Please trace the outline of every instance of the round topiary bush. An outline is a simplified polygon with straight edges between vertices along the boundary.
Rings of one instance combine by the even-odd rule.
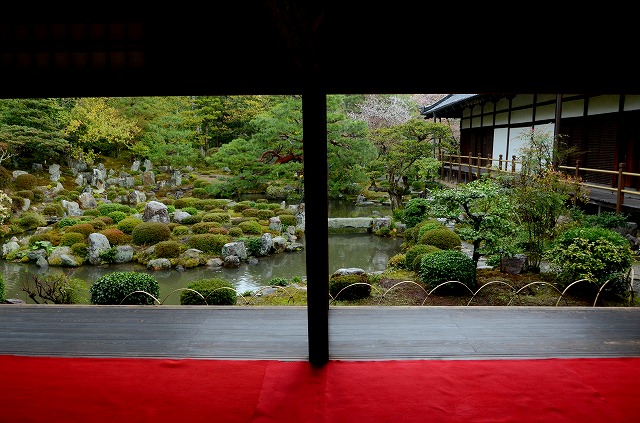
[[[135,217],[130,216],[122,220],[117,223],[117,228],[121,230],[125,233],[127,234],[131,234],[136,226],[144,222],[140,219]]]
[[[179,256],[182,250],[182,245],[179,241],[169,240],[167,241],[162,241],[158,243],[154,246],[154,250],[156,257],[161,258],[174,258]]]
[[[143,222],[135,226],[131,234],[132,236],[132,242],[138,245],[153,245],[161,241],[165,241],[171,239],[171,231],[168,225],[161,222],[150,221],[146,222]]]
[[[198,234],[194,235],[189,239],[188,244],[190,247],[198,249],[206,253],[217,254],[221,254],[223,245],[231,241],[231,237],[221,234],[210,234]]]
[[[451,281],[458,281],[464,284],[472,290],[476,289],[476,266],[472,259],[462,252],[457,250],[440,250],[423,256],[421,260],[418,273],[421,281],[430,289],[434,288],[444,282]],[[449,284],[439,288],[444,291],[457,292],[461,287],[456,284]]]
[[[15,182],[16,187],[20,190],[30,190],[34,189],[37,185],[37,179],[34,175],[26,173],[27,174],[21,174],[16,177]]]
[[[114,227],[110,227],[102,230],[98,232],[106,236],[111,246],[112,245],[123,245],[129,243],[130,236],[126,234],[121,230]]]
[[[187,288],[191,290],[197,291],[197,293],[189,290],[182,291],[180,295],[180,301],[181,305],[235,305],[237,300],[237,293],[234,287],[229,281],[219,278],[203,279],[194,281],[188,284]]]
[[[150,274],[139,272],[130,271],[128,272],[113,272],[105,275],[96,280],[89,290],[91,295],[90,300],[91,304],[102,305],[117,305],[121,304],[136,305],[151,305],[155,302],[154,298],[158,298],[159,294],[159,285],[156,279]],[[136,291],[144,291],[140,292],[133,293]]]
[[[404,268],[411,270],[417,271],[418,269],[415,264],[418,257],[432,252],[439,251],[439,248],[431,245],[421,244],[416,244],[405,251],[404,258]]]
[[[449,250],[460,249],[462,244],[460,236],[453,231],[445,227],[442,228],[432,229],[425,232],[419,240],[419,243],[434,246],[442,250]]]
[[[96,231],[93,225],[89,223],[79,223],[74,225],[66,227],[65,232],[67,233],[71,232],[75,232],[80,233],[87,237],[92,233]]]
[[[262,233],[262,226],[257,221],[253,220],[247,220],[249,221],[244,221],[239,223],[238,226],[241,230],[242,228],[243,233],[248,234],[261,235]]]
[[[331,275],[329,282],[329,291],[331,296],[334,300],[347,301],[353,301],[369,297],[371,292],[371,286],[369,283],[369,279],[367,274],[352,274],[348,275]]]
[[[87,237],[83,234],[78,232],[69,232],[62,235],[60,239],[59,246],[68,246],[70,247],[77,243],[85,242]]]

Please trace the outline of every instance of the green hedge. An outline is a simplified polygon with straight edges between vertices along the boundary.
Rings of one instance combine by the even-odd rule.
[[[96,280],[90,289],[90,300],[91,304],[102,305],[117,305],[121,304],[138,305],[151,305],[155,303],[154,296],[157,300],[159,296],[159,285],[156,279],[152,275],[145,273],[129,271],[130,272],[114,272],[103,276]],[[142,292],[131,294],[136,291],[143,291],[151,295]]]

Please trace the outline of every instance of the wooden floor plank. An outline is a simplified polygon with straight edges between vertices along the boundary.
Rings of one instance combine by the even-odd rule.
[[[537,358],[568,357],[640,357],[640,308],[522,307],[353,307],[331,306],[329,312],[330,359],[347,360]],[[305,307],[270,307],[148,306],[106,306],[0,305],[0,354],[105,357],[144,357],[305,360],[309,358],[307,311]]]

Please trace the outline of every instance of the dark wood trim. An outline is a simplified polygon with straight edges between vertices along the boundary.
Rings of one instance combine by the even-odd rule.
[[[328,310],[329,304],[328,269],[328,200],[328,172],[326,127],[327,122],[326,95],[321,89],[310,87],[302,96],[304,145],[305,201],[306,220],[312,224],[305,226],[308,312],[309,360],[313,366],[323,366],[329,361]]]

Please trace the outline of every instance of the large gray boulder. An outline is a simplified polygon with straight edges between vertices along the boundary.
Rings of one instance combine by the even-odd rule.
[[[170,218],[166,204],[156,201],[149,201],[145,206],[142,217],[142,220],[146,222],[151,221],[166,223],[170,223]]]
[[[102,263],[102,259],[100,255],[111,248],[110,242],[105,235],[98,233],[91,233],[88,238],[88,246],[87,248],[88,260],[92,265],[97,265]]]

